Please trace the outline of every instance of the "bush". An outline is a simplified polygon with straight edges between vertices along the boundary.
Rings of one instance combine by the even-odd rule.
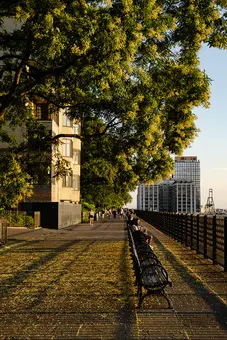
[[[26,227],[30,228],[34,227],[34,220],[31,216],[27,216],[25,212],[19,212],[19,213],[12,211],[14,212],[6,211],[1,211],[0,216],[1,217],[7,220],[10,226],[15,227]]]
[[[82,222],[86,222],[85,223],[89,222],[89,211],[83,211],[83,212]]]
[[[34,220],[31,216],[27,216],[26,214],[25,219],[25,226],[29,228],[33,228],[34,226]]]

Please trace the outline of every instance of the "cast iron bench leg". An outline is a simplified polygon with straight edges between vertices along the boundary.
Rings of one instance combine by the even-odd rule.
[[[168,308],[171,309],[173,308],[169,299],[167,295],[164,290],[162,292],[161,290],[161,295],[165,298],[168,303]]]

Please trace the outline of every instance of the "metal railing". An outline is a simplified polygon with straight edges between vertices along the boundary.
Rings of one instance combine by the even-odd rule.
[[[190,214],[168,213],[145,211],[136,211],[136,214],[141,218],[163,232],[186,246],[199,253],[212,260],[214,264],[220,264],[227,272],[227,217],[219,215],[213,215],[213,216],[197,214]]]

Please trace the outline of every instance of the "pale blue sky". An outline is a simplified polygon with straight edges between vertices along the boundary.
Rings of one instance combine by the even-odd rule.
[[[200,161],[201,169],[201,204],[204,206],[207,200],[210,188],[213,189],[213,196],[216,209],[217,208],[227,208],[227,116],[226,112],[227,108],[227,51],[204,47],[201,50],[200,55],[201,69],[205,70],[208,76],[212,79],[211,86],[210,106],[208,109],[202,108],[198,108],[194,111],[198,117],[196,124],[200,131],[199,135],[195,140],[191,147],[185,150],[184,155],[188,155],[197,156]],[[136,208],[136,193],[131,193],[133,197],[133,201],[128,207]]]
[[[195,109],[195,112],[198,117],[196,124],[201,131],[190,148],[185,150],[184,155],[196,155],[200,161],[201,167],[201,204],[204,206],[207,200],[209,192],[209,188],[213,189],[213,194],[215,206],[217,208],[227,208],[227,116],[226,112],[227,108],[227,51],[204,47],[203,47],[200,53],[201,70],[202,69],[206,70],[207,75],[212,79],[211,86],[210,106],[208,109],[202,108]]]

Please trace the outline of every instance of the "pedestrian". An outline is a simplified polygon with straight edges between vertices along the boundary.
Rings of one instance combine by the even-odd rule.
[[[117,212],[114,208],[113,213],[113,217],[116,218],[117,214]]]
[[[94,222],[94,211],[95,210],[91,209],[89,215],[89,220],[91,226]]]

